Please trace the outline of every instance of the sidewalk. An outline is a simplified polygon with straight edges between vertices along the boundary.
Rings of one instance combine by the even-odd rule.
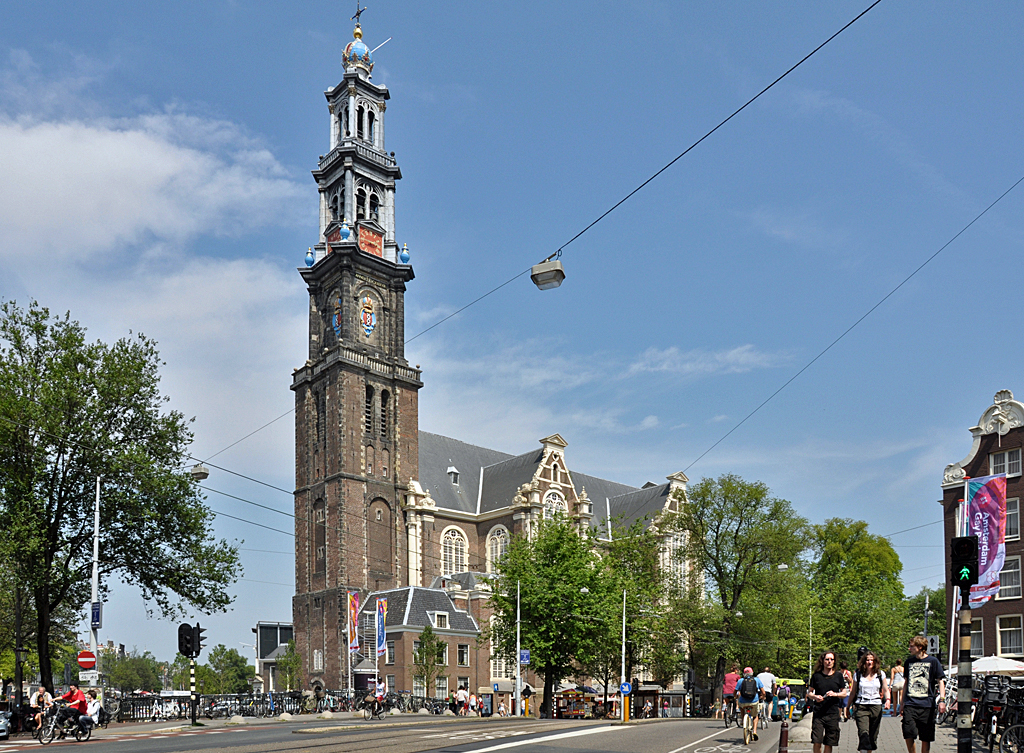
[[[902,753],[906,751],[906,744],[903,738],[900,718],[887,716],[882,718],[877,742],[878,751],[888,753]],[[801,753],[812,750],[810,739],[811,716],[807,716],[804,720],[791,726],[789,748],[790,753]],[[930,746],[931,753],[957,753],[956,729],[945,724],[936,728],[936,739]],[[858,737],[856,723],[852,720],[840,724],[840,744],[833,748],[834,753],[857,753]],[[975,751],[988,753],[987,748],[982,748],[977,738],[975,744]],[[771,727],[777,740],[780,725],[772,723]],[[920,753],[920,742],[916,749]]]

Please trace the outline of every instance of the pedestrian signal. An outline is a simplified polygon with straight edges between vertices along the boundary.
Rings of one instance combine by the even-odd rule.
[[[973,585],[978,583],[978,536],[967,536],[953,538],[950,545],[951,559],[951,581],[953,585],[966,589]]]

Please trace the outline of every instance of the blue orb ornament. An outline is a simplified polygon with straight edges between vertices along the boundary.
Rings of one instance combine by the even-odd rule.
[[[403,264],[408,264],[410,257],[410,255],[407,248],[407,244],[403,244],[402,250],[400,254],[400,258]]]
[[[339,233],[342,241],[347,241],[351,234],[347,221],[343,218]]]
[[[305,257],[305,262],[308,267],[312,267],[315,262],[315,258],[311,248],[309,248]]]

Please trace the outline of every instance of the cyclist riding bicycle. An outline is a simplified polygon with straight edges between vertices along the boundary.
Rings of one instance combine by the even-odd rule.
[[[735,686],[742,677],[738,672],[738,665],[733,665],[730,672],[725,675],[723,686],[723,702],[722,709],[724,718],[728,719],[731,715],[735,716]]]
[[[53,704],[53,698],[42,684],[34,695],[31,696],[31,707],[35,718],[36,730],[41,726],[43,713],[45,708]]]
[[[386,685],[384,681],[378,678],[375,686],[374,701],[376,708],[382,710],[385,696],[387,692]]]
[[[763,684],[754,674],[751,667],[745,667],[742,679],[736,685],[735,692],[736,700],[741,712],[752,716],[753,726],[752,739],[757,742],[758,714],[758,705],[763,696]]]

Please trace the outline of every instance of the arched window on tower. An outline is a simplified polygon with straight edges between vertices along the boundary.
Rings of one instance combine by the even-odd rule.
[[[342,137],[347,138],[351,136],[349,128],[350,119],[348,106],[347,105],[342,108],[341,121],[339,132],[342,136]]]
[[[314,542],[314,564],[313,571],[316,573],[321,573],[325,571],[326,550],[326,513],[325,504],[322,499],[317,499],[313,506]]]
[[[465,536],[461,530],[453,527],[444,532],[442,540],[442,575],[446,576],[455,573],[467,571],[466,560],[467,542]]]
[[[369,198],[369,206],[368,217],[373,220],[379,222],[379,199],[375,193],[370,193]]]
[[[357,113],[357,138],[361,139],[365,138],[364,122],[365,116],[365,109],[363,106],[359,106]]]
[[[487,543],[487,566],[488,572],[495,572],[496,566],[498,562],[507,551],[509,540],[508,532],[505,527],[500,525],[492,528],[488,536]]]
[[[365,188],[361,188],[357,191],[356,202],[356,220],[362,220],[367,219],[366,207],[367,205],[367,192]]]
[[[381,476],[386,479],[389,475],[390,459],[389,449],[384,448],[381,453]]]
[[[365,420],[365,433],[369,434],[373,434],[373,413],[374,391],[372,387],[367,384],[365,395],[364,422]]]
[[[366,447],[366,474],[370,476],[374,475],[374,467],[375,453],[374,448],[371,444]]]
[[[389,421],[389,402],[390,396],[388,390],[382,390],[380,398],[380,436],[385,439],[388,435]]]
[[[545,519],[550,519],[559,514],[567,514],[567,505],[564,498],[559,492],[552,490],[545,495],[543,502],[543,514]]]
[[[372,109],[368,111],[368,139],[371,144],[375,146],[376,144],[375,136],[376,132],[376,119],[374,111]]]

